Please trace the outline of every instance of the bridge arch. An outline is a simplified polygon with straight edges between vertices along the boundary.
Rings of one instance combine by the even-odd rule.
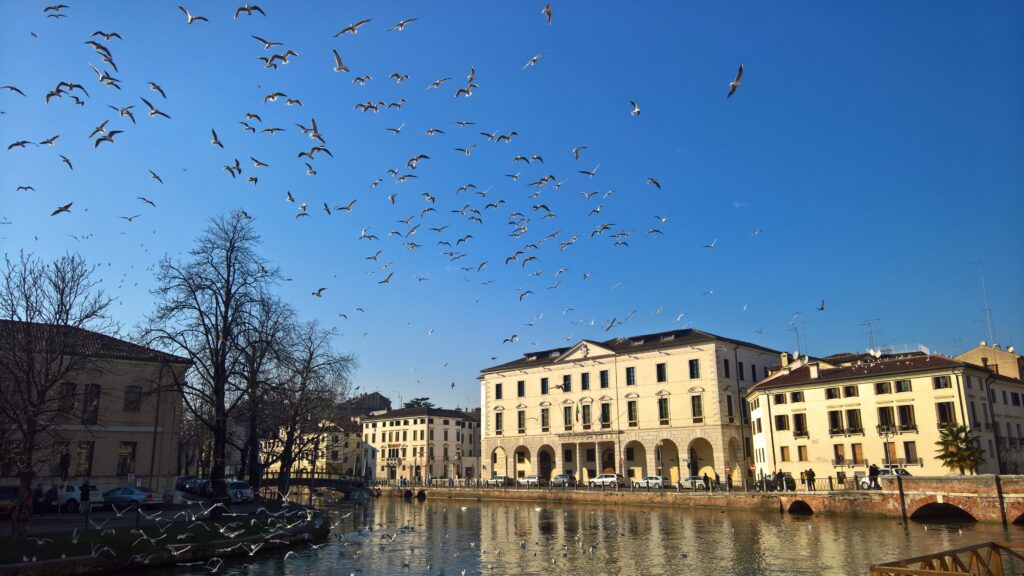
[[[814,514],[814,511],[810,505],[803,500],[793,500],[789,505],[787,509],[788,514],[796,516],[810,516]]]
[[[908,507],[909,520],[924,522],[938,520],[946,521],[977,522],[976,516],[971,512],[972,506],[968,503],[947,498],[940,502],[934,497],[930,496],[916,502],[914,508]]]

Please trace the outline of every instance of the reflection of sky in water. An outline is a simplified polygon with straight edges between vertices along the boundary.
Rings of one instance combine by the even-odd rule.
[[[347,532],[340,545],[337,539],[317,550],[300,548],[287,560],[269,558],[243,570],[238,563],[224,568],[228,574],[299,575],[311,574],[412,575],[497,575],[734,574],[835,574],[864,575],[871,564],[992,540],[1022,540],[1024,532],[1013,526],[1005,532],[999,524],[979,523],[959,526],[930,524],[928,531],[918,522],[903,527],[898,519],[825,516],[801,518],[771,513],[693,509],[610,507],[438,500],[415,504],[383,498],[343,521],[337,530]],[[352,529],[366,525],[372,518],[373,532],[351,533]]]

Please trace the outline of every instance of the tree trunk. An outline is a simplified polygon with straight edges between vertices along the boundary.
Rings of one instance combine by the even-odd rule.
[[[254,494],[258,493],[261,483],[262,470],[260,459],[259,416],[254,399],[250,399],[249,428],[247,442],[247,457],[248,479]]]
[[[32,493],[31,486],[35,474],[33,464],[33,458],[36,447],[36,429],[34,421],[29,421],[24,435],[20,458],[19,489],[18,499],[12,514],[12,527],[11,536],[19,539],[27,537],[31,513],[29,509],[29,499]]]
[[[280,463],[278,481],[278,489],[281,494],[288,494],[290,489],[290,480],[292,469],[295,459],[293,454],[296,434],[294,426],[290,426],[286,432],[286,435],[280,458]]]

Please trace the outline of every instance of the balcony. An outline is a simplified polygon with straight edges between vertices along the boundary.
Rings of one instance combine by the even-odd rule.
[[[899,424],[899,433],[908,433],[912,432],[914,433],[918,432],[918,428],[916,423],[910,423],[906,424]]]
[[[794,438],[809,438],[809,431],[805,429],[803,430],[794,430],[793,433]]]
[[[899,458],[894,461],[900,466],[916,466],[923,467],[924,463],[923,458],[909,458],[911,459],[903,458]]]
[[[601,425],[601,429],[607,429],[611,428],[611,423],[609,422],[602,422]]]
[[[518,430],[518,434],[523,435],[526,433],[526,429],[524,428],[519,428]]]

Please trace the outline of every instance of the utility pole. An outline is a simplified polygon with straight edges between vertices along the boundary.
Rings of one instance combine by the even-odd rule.
[[[986,318],[990,345],[994,344],[995,342],[991,310],[989,304],[982,261],[974,262],[978,267],[982,291],[984,306],[984,310],[986,314]]]
[[[880,318],[874,318],[876,319],[864,320],[859,324],[863,326],[867,326],[869,333],[869,349],[874,350],[876,349],[876,343],[874,325],[875,323],[880,321]]]

